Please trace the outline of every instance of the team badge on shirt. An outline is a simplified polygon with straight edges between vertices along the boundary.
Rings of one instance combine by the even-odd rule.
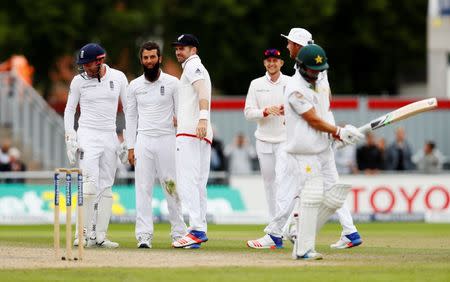
[[[109,82],[111,91],[115,90],[114,89],[114,83],[115,82],[111,81]]]
[[[305,169],[306,173],[311,173],[312,171],[312,169],[310,165],[307,165]]]
[[[160,95],[163,96],[165,95],[165,90],[164,86],[161,86],[160,89]]]

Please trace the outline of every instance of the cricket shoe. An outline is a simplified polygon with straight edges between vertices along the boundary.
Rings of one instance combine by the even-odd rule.
[[[193,244],[188,246],[182,247],[185,249],[200,249],[201,247],[201,243],[195,243],[197,244]]]
[[[145,234],[141,234],[138,236],[138,240],[137,247],[140,248],[152,248],[151,241],[151,235],[147,233],[143,233]]]
[[[195,243],[197,244],[193,244],[188,246],[182,247],[185,249],[197,249],[201,248],[201,243]],[[172,238],[172,243],[182,238],[184,236],[177,236]]]
[[[282,238],[276,237],[269,234],[266,234],[266,235],[256,240],[253,240],[247,241],[247,246],[251,248],[260,249],[276,249],[283,248],[283,243]]]
[[[90,248],[97,247],[97,245],[96,238],[91,238],[87,239],[87,241],[86,248]]]
[[[307,253],[302,256],[298,256],[296,253],[296,251],[294,248],[292,256],[294,260],[322,260],[323,258],[322,254],[319,253],[314,250],[311,250],[307,252]]]
[[[195,244],[199,244],[208,241],[208,239],[205,232],[201,231],[192,230],[191,232],[179,239],[173,242],[172,245],[175,248],[182,248],[190,246]]]
[[[105,248],[112,249],[120,247],[118,246],[120,245],[116,242],[111,241],[105,238],[102,242],[97,242],[97,246],[101,248]]]
[[[86,229],[83,229],[83,237],[84,245],[82,246],[86,247],[88,239],[86,235]],[[75,233],[75,238],[73,244],[74,247],[78,247],[79,237],[78,239],[78,235],[79,234]]]
[[[87,243],[86,248],[91,248],[95,247],[112,249],[120,247],[119,246],[119,244],[115,242],[113,242],[105,238],[102,242],[96,242],[98,241],[94,238],[89,238],[88,242]]]
[[[74,247],[78,247],[79,241],[79,239],[77,238],[75,238],[73,244]],[[86,247],[87,245],[88,240],[85,238],[84,238],[83,242],[84,242],[83,246]]]
[[[358,246],[362,244],[362,240],[358,232],[355,232],[350,234],[342,236],[336,243],[330,245],[331,248],[334,249],[343,249],[350,248]]]

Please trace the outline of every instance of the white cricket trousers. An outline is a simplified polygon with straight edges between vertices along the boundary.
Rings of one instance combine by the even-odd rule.
[[[80,147],[80,167],[83,173],[84,181],[90,181],[94,182],[97,190],[97,192],[113,185],[117,166],[117,152],[120,146],[116,131],[104,131],[87,128],[79,128],[77,132],[77,140]]]
[[[142,234],[149,234],[152,236],[154,231],[153,220],[152,194],[156,177],[159,179],[167,202],[169,214],[169,220],[171,224],[171,237],[176,238],[184,236],[187,232],[187,228],[183,220],[181,208],[181,202],[176,190],[170,194],[165,183],[172,182],[176,184],[175,163],[175,135],[166,135],[155,137],[138,134],[135,146],[135,171],[136,219],[135,234],[137,239]]]
[[[115,131],[104,131],[96,129],[86,128],[80,127],[77,132],[77,138],[80,149],[80,160],[79,164],[83,174],[83,190],[85,201],[83,208],[85,213],[84,224],[88,232],[92,232],[91,228],[91,224],[97,225],[96,234],[88,234],[88,236],[93,236],[100,240],[103,240],[107,231],[111,214],[112,196],[111,188],[113,185],[117,168],[118,159],[117,152],[120,146],[119,140]],[[94,213],[94,206],[96,202],[103,202],[104,208],[99,208],[97,216]],[[106,204],[101,200],[106,198]]]
[[[274,236],[280,237],[284,236],[284,229],[287,224],[290,224],[290,216],[294,209],[296,203],[295,198],[299,193],[301,188],[297,174],[301,172],[297,170],[298,165],[294,159],[282,149],[280,165],[277,169],[277,181],[279,182],[279,186],[277,196],[277,202],[279,210],[274,218],[266,227],[264,231],[266,234],[270,234]],[[333,153],[331,149],[328,149],[317,156],[321,164],[324,187],[325,191],[329,190],[333,185],[337,183],[339,178],[337,172]],[[346,235],[357,231],[350,212],[346,205],[345,205],[336,211],[343,229],[342,235]]]
[[[211,145],[206,141],[194,137],[179,135],[176,139],[176,170],[178,191],[182,202],[183,208],[189,213],[189,230],[194,230],[207,232],[207,222],[206,218],[207,208],[207,192],[206,187],[209,175],[210,165]]]
[[[263,180],[265,191],[267,204],[268,204],[269,219],[272,220],[275,216],[277,212],[277,200],[276,196],[278,188],[278,184],[276,180],[276,168],[280,163],[280,156],[282,148],[282,143],[271,143],[263,141],[256,139],[256,150],[259,162],[261,173]]]

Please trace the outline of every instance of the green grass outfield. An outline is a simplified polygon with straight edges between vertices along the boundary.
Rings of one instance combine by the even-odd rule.
[[[194,262],[199,252],[220,260],[221,256],[234,260],[234,264],[228,265],[226,259],[221,266],[201,266],[189,268],[189,261],[181,261],[182,267],[86,267],[81,268],[68,266],[63,268],[28,268],[24,259],[24,269],[0,268],[0,281],[179,281],[228,281],[366,281],[450,281],[450,224],[400,223],[382,223],[358,224],[359,230],[363,237],[364,243],[360,247],[344,250],[331,250],[328,245],[337,240],[341,227],[333,223],[325,226],[318,236],[317,250],[324,255],[324,260],[312,262],[298,262],[290,259],[292,245],[286,241],[284,249],[274,250],[254,250],[246,247],[245,242],[249,239],[255,239],[263,235],[263,225],[209,225],[208,241],[201,250],[171,250],[169,239],[169,226],[165,224],[155,224],[155,236],[153,240],[153,249],[144,251],[149,253],[160,252],[170,259],[172,254],[187,254]],[[52,248],[53,225],[43,226],[0,226],[0,250],[12,247],[23,248]],[[128,252],[147,255],[137,248],[134,236],[134,226],[129,224],[111,224],[109,233],[110,238],[121,243],[121,248],[114,252]],[[7,260],[9,256],[16,256],[20,258],[20,254],[6,254],[2,253],[1,260]],[[261,261],[261,265],[249,263],[251,259]],[[88,250],[101,254],[102,250]],[[63,228],[60,236],[64,238]],[[50,255],[49,261],[54,260]]]

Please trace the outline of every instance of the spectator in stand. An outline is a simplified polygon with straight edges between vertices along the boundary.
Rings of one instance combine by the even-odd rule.
[[[366,134],[366,144],[362,145],[357,149],[356,156],[358,167],[358,169],[369,175],[373,174],[377,174],[382,167],[383,159],[382,153],[375,142],[375,136],[370,132]]]
[[[17,148],[13,147],[9,149],[9,159],[10,159],[9,163],[9,167],[8,171],[15,172],[19,172],[26,171],[26,167],[24,163],[20,160],[21,158],[21,154],[20,152]],[[11,179],[6,179],[6,183],[25,183],[25,179],[21,178],[15,178]]]
[[[252,161],[256,156],[256,151],[249,143],[246,136],[242,133],[238,133],[236,136],[233,144],[229,144],[225,149],[225,154],[229,161],[229,169],[231,174],[248,174],[252,173]]]
[[[211,153],[210,170],[213,171],[226,171],[227,169],[227,165],[226,158],[224,152],[224,147],[223,143],[218,137],[217,131],[213,124],[212,126],[214,138],[211,145]]]
[[[376,142],[379,149],[381,153],[382,157],[382,161],[380,169],[382,170],[386,170],[386,142],[385,138],[379,138]]]
[[[210,171],[223,172],[227,172],[228,167],[227,166],[227,160],[224,153],[224,147],[223,142],[219,138],[213,125],[213,132],[214,139],[212,140],[211,149]],[[208,184],[228,184],[228,176],[224,177],[220,175],[215,175],[211,172],[208,180]]]
[[[445,160],[445,158],[442,154],[436,147],[435,143],[433,141],[429,141],[425,143],[425,144],[423,149],[418,151],[412,158],[413,163],[414,163],[419,171],[425,173],[431,174],[436,173],[440,173],[442,170],[442,166]]]
[[[353,145],[348,145],[340,149],[334,149],[334,151],[336,166],[339,175],[348,174],[356,174],[359,172],[358,167],[356,161],[356,147]]]
[[[4,139],[1,144],[0,151],[0,172],[5,172],[10,170],[9,164],[10,160],[9,154],[8,154],[10,147],[11,142],[10,141],[9,139]],[[2,179],[0,179],[0,183],[2,183],[5,181]]]
[[[4,139],[1,144],[0,153],[0,171],[9,171],[8,166],[10,159],[9,154],[9,150],[11,145],[11,141],[8,139]]]
[[[415,168],[411,158],[412,154],[411,147],[406,139],[406,135],[405,131],[403,127],[396,128],[396,140],[387,148],[386,155],[386,170],[392,170],[401,171],[412,170]]]

